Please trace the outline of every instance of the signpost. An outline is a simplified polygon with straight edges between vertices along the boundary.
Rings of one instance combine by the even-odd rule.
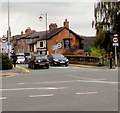
[[[118,39],[118,35],[114,35],[113,39],[112,42],[113,40],[113,45],[115,48],[115,64],[117,67],[117,51],[116,47],[120,45],[119,44],[118,41],[119,43]]]

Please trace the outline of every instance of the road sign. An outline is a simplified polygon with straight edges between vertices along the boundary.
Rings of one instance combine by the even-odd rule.
[[[57,45],[53,45],[53,50],[57,50],[58,48],[58,46]]]
[[[113,43],[118,43],[118,38],[116,37],[113,38]]]
[[[12,43],[7,43],[7,45],[12,45]]]
[[[117,43],[113,43],[113,46],[119,46],[119,44]]]
[[[6,43],[6,37],[4,35],[2,38],[2,43]]]

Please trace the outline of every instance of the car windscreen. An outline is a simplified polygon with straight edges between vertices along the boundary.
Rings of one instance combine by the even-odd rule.
[[[53,58],[57,58],[55,59],[60,58],[66,58],[61,54],[53,54]]]
[[[43,59],[47,59],[47,58],[46,54],[45,56],[36,56],[35,58],[36,60]]]
[[[19,56],[21,57],[17,57],[17,59],[25,59],[25,57]]]

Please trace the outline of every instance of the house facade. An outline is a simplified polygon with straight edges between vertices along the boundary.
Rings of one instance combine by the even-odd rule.
[[[41,31],[37,32],[34,30],[29,29],[31,28],[27,28],[25,31],[25,33],[21,32],[21,35],[16,38],[13,40],[14,44],[13,43],[16,53],[24,53],[25,55],[38,54],[43,55],[47,53],[48,54],[53,54],[55,53],[62,54],[66,52],[71,52],[76,50],[83,49],[82,44],[82,42],[83,38],[70,29],[69,28],[69,20],[68,22],[66,18],[65,20],[62,27],[57,27],[59,26],[55,23],[51,23],[49,26],[49,30],[45,31]]]
[[[39,39],[34,42],[30,44],[30,48],[35,48],[30,52],[34,53],[39,54],[45,54],[47,49],[47,54],[52,54],[56,53],[58,54],[62,54],[66,52],[70,52],[74,50],[74,49],[78,50],[79,49],[83,49],[83,46],[82,48],[81,43],[83,39],[77,34],[71,30],[69,28],[69,23],[66,18],[66,20],[63,23],[63,27],[58,27],[56,23],[53,23],[49,25],[49,31],[44,31],[40,34],[39,35]],[[34,52],[33,51],[34,49]]]

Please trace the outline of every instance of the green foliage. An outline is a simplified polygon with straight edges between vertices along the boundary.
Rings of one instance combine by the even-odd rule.
[[[102,0],[101,1],[95,4],[94,7],[94,15],[95,19],[92,23],[92,27],[95,27],[96,31],[96,35],[97,35],[95,42],[95,45],[100,46],[100,47],[106,49],[104,50],[112,51],[110,50],[111,44],[111,38],[114,34],[118,34],[119,37],[120,35],[120,1],[116,0],[115,2],[110,2],[112,1],[105,2]],[[107,31],[109,31],[109,36],[105,36],[107,35]]]
[[[0,62],[2,62],[2,66],[1,64],[2,68],[0,69],[5,70],[12,69],[12,59],[9,58],[8,55],[4,54],[0,54]]]
[[[104,49],[100,49],[100,47],[91,47],[90,50],[90,55],[93,56],[100,56],[98,57],[103,56],[107,53],[106,52]]]

